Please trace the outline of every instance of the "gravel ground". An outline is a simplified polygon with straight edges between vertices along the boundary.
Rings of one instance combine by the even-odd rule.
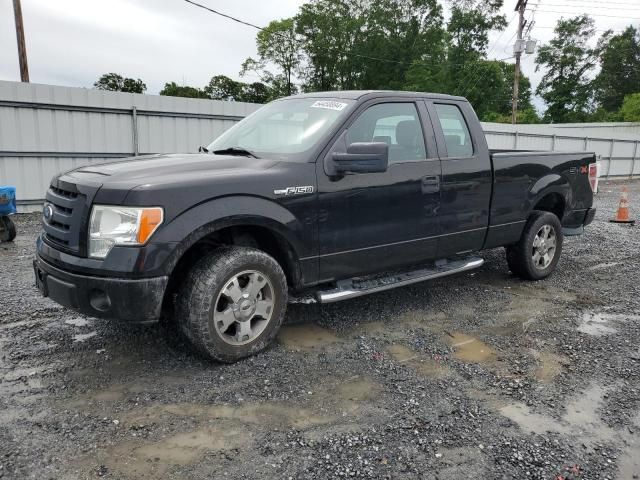
[[[18,237],[13,244],[0,244],[0,478],[14,478],[276,478],[578,479],[631,479],[640,476],[640,229],[607,223],[616,209],[620,183],[603,183],[596,201],[598,216],[584,236],[568,238],[556,275],[534,284],[510,276],[502,249],[483,252],[487,264],[473,272],[331,305],[290,306],[287,322],[275,345],[262,354],[233,365],[212,364],[193,356],[170,327],[126,325],[83,317],[40,297],[33,286],[31,264],[39,222],[37,215],[17,216]],[[640,182],[630,182],[632,212],[640,217]]]

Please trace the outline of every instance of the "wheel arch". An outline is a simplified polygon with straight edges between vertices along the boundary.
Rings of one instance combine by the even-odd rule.
[[[566,178],[558,174],[551,174],[543,177],[536,181],[530,190],[529,206],[530,206],[527,217],[534,211],[546,211],[555,214],[561,222],[570,200],[571,188],[569,183]]]
[[[259,249],[270,255],[278,262],[285,273],[289,285],[295,287],[302,282],[302,272],[299,260],[305,253],[305,243],[302,239],[303,225],[290,211],[272,201],[256,197],[240,196],[220,198],[198,205],[179,215],[170,222],[156,241],[174,245],[164,262],[163,269],[170,281],[165,294],[165,306],[171,301],[182,279],[202,254],[220,246],[228,245],[247,246]]]

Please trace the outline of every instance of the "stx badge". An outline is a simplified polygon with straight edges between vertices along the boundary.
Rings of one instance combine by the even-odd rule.
[[[313,193],[315,187],[311,186],[297,186],[293,187],[289,187],[282,189],[274,190],[274,195],[283,195],[287,196]]]

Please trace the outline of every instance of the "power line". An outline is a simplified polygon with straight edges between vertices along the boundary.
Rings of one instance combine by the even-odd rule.
[[[611,6],[609,3],[605,6],[599,5],[587,5],[567,4],[545,3],[545,7],[551,7],[553,8],[558,7],[563,8],[561,7],[575,8],[577,9],[582,8],[589,9],[593,8],[598,9],[604,9],[611,10]],[[624,9],[634,11],[640,11],[640,8],[625,6]],[[539,6],[539,3],[533,6]]]
[[[611,31],[613,33],[622,33],[625,31],[623,30],[603,29],[596,29],[595,32],[603,33]],[[552,26],[536,25],[535,29],[536,28],[547,29],[557,29],[557,24],[556,26]]]
[[[638,4],[635,2],[627,3],[620,0],[616,0],[614,1],[607,1],[607,5],[615,5],[630,6],[634,6]],[[571,2],[578,3],[597,4],[598,5],[602,3],[600,0],[563,0]]]
[[[517,16],[517,11],[511,18],[494,43],[493,47],[487,52],[486,57],[488,58],[491,53],[496,47],[499,41],[507,30],[510,25]],[[466,84],[472,76],[477,74],[480,67],[476,64],[476,68],[471,70],[470,72],[466,74],[464,78],[461,82],[461,84]],[[467,90],[465,89],[464,93],[466,94]]]
[[[640,17],[631,17],[619,15],[612,15],[596,13],[588,13],[589,16],[598,17],[618,18],[622,18],[628,20],[640,20]],[[577,12],[573,11],[574,12],[564,11],[559,11],[542,9],[538,11],[545,13],[549,13],[566,14],[576,15]]]

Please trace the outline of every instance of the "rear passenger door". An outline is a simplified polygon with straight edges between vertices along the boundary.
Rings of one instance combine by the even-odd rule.
[[[319,224],[320,270],[322,280],[332,280],[381,271],[412,264],[435,257],[437,248],[440,163],[429,118],[423,102],[400,99],[396,101],[386,98],[368,102],[360,107],[347,122],[322,161],[317,162],[319,210]],[[348,145],[359,142],[386,142],[389,146],[389,165],[386,172],[355,174],[333,177],[328,174],[327,161],[334,152],[345,153]]]
[[[463,101],[434,100],[426,101],[433,122],[442,167],[441,194],[439,215],[441,234],[438,249],[438,256],[443,257],[482,249],[488,224],[492,185],[491,163],[485,138],[478,120],[470,105]]]

